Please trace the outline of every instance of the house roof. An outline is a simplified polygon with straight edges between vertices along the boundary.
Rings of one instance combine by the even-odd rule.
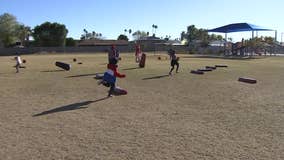
[[[104,45],[128,45],[128,41],[122,40],[103,40],[93,39],[89,39],[87,40],[82,40],[78,42],[78,46],[89,46]]]
[[[160,38],[153,36],[146,36],[148,37],[144,37],[139,40],[162,40]]]

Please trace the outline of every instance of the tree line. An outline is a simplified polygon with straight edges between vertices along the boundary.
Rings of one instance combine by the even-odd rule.
[[[16,17],[8,13],[4,13],[3,15],[0,15],[0,44],[1,42],[4,47],[11,47],[18,44],[16,42],[20,41],[20,44],[24,46],[30,46],[28,45],[39,46],[65,46],[66,44],[66,38],[68,31],[65,25],[63,24],[46,22],[40,25],[35,26],[33,30],[31,27],[25,25],[17,21]],[[30,40],[28,39],[33,36],[34,41],[30,45]]]
[[[64,24],[57,23],[45,22],[40,25],[35,26],[33,29],[17,21],[16,17],[8,13],[3,13],[5,14],[0,15],[0,47],[2,43],[3,47],[11,47],[17,43],[15,42],[20,42],[21,45],[26,46],[75,46],[75,41],[72,37],[66,38],[68,30]],[[211,41],[220,40],[224,40],[221,35],[211,34],[209,35],[206,29],[199,29],[195,27],[195,25],[188,26],[186,31],[182,31],[179,40],[184,41],[186,45],[195,45],[198,43],[202,47],[208,46]],[[120,34],[117,39],[120,40],[129,40],[127,34],[132,36],[135,40],[143,39],[150,36],[150,33],[147,31],[138,30],[132,33],[132,29],[124,29],[124,34]],[[81,35],[80,40],[97,39],[104,39],[103,34],[95,31],[90,31],[90,32],[83,28],[83,34]],[[152,37],[156,37],[156,31],[159,27],[153,23],[152,28]],[[168,35],[164,38],[160,38],[168,41],[172,36]],[[33,41],[30,41],[29,37],[33,37]],[[268,41],[272,38],[266,38],[265,41]],[[256,42],[255,40],[251,40],[251,43]]]

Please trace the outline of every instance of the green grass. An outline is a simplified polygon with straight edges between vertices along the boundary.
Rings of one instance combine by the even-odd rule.
[[[126,78],[117,80],[117,85],[128,90],[128,95],[105,99],[108,89],[103,86],[98,86],[93,74],[106,71],[107,54],[75,54],[33,55],[21,56],[27,60],[26,69],[21,69],[20,74],[15,73],[13,57],[0,57],[0,107],[1,111],[0,120],[0,156],[4,159],[280,159],[284,158],[284,107],[284,84],[284,66],[284,57],[275,57],[241,60],[235,60],[212,58],[197,58],[190,55],[180,55],[180,73],[167,76],[170,68],[166,53],[160,52],[155,55],[148,54],[145,68],[137,70],[138,65],[134,60],[134,54],[121,54],[123,60],[119,62],[119,71],[126,74]],[[203,75],[195,75],[189,73],[191,69],[196,69],[215,64],[227,64],[229,68],[221,68]],[[62,72],[54,65],[55,61],[63,61],[73,64],[70,72]],[[240,76],[245,76],[257,79],[258,84],[245,84],[237,81]],[[73,58],[77,59],[82,65],[72,62]],[[162,60],[158,60],[157,56],[162,56]]]

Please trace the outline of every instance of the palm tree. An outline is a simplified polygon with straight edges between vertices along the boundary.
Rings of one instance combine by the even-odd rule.
[[[135,38],[134,39],[138,40],[142,39],[140,38],[143,37],[143,31],[142,31],[139,30],[135,32],[131,35]]]
[[[130,36],[132,32],[132,30],[130,29],[128,31],[129,35],[129,39],[130,41]]]
[[[128,30],[126,29],[124,29],[124,32],[125,36]]]
[[[158,27],[157,25],[154,26],[155,30],[155,35],[156,33],[156,31]]]
[[[152,30],[153,36],[155,36],[156,30],[158,27],[157,25],[153,24],[152,26]]]
[[[96,32],[94,30],[92,33],[92,38],[95,39],[96,37]]]
[[[88,31],[85,29],[83,29],[84,33],[85,33],[84,37],[86,37],[83,39],[87,39],[87,37]]]

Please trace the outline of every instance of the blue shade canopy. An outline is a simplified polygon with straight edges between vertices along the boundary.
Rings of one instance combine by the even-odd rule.
[[[247,23],[233,23],[235,24],[231,24],[220,27],[214,29],[208,30],[208,32],[212,32],[229,33],[234,32],[251,31],[274,31],[271,29],[266,28],[251,24]]]

